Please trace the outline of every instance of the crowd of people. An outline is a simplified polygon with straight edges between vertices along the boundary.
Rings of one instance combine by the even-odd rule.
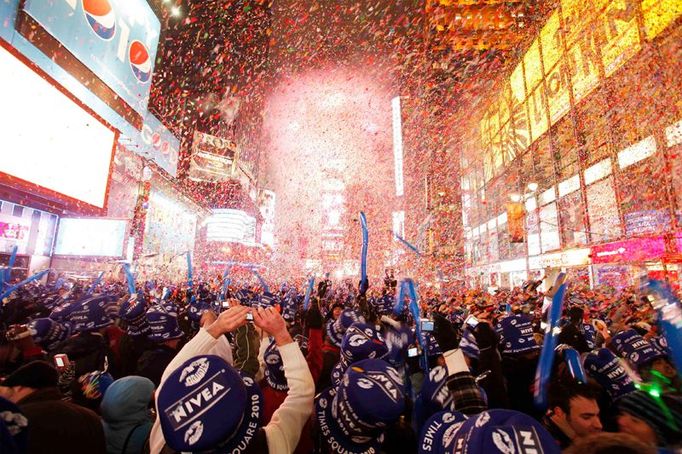
[[[113,454],[195,452],[246,453],[614,453],[678,452],[682,447],[682,383],[650,302],[634,288],[617,291],[595,290],[569,283],[563,307],[545,405],[537,405],[538,383],[536,376],[548,321],[546,309],[556,288],[540,293],[537,282],[494,293],[466,288],[443,295],[430,287],[411,299],[388,273],[383,283],[354,285],[324,279],[316,286],[284,284],[272,293],[263,283],[226,285],[220,277],[174,286],[153,282],[139,283],[133,292],[124,281],[81,284],[58,278],[47,284],[30,283],[15,290],[0,303],[0,453],[109,453]]]

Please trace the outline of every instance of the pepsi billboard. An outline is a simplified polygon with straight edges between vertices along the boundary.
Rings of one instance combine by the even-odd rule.
[[[142,115],[146,113],[160,31],[160,22],[145,0],[26,0],[24,10],[129,105],[133,109]]]
[[[144,157],[152,160],[164,170],[174,177],[177,177],[177,171],[178,159],[180,148],[180,141],[162,124],[160,120],[148,112],[144,117],[142,127],[138,134],[129,137],[126,135],[121,135],[119,142],[130,150]]]

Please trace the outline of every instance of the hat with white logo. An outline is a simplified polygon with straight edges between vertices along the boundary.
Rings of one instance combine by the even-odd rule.
[[[358,361],[365,359],[384,359],[388,352],[388,347],[382,335],[374,326],[361,322],[355,322],[346,331],[341,346],[341,351],[340,362],[332,369],[331,376],[332,383],[335,387],[339,384],[344,373],[348,366]]]
[[[451,433],[446,432],[442,438],[442,445],[447,452],[455,452],[459,454],[553,454],[561,452],[558,444],[542,425],[533,418],[521,412],[510,410],[490,410],[468,419],[459,427]]]
[[[501,320],[496,327],[496,331],[500,334],[500,345],[503,354],[514,354],[525,353],[537,350],[541,347],[537,346],[533,333],[532,319],[526,315],[518,314],[507,316]]]
[[[28,421],[17,405],[1,397],[0,398],[0,452],[8,454],[18,454],[28,452]]]
[[[137,294],[133,294],[132,296],[121,304],[118,315],[125,322],[126,330],[129,335],[135,337],[149,335],[150,329],[146,316],[146,302]]]
[[[608,393],[612,399],[616,399],[635,390],[635,385],[617,357],[607,347],[587,353],[584,357],[583,363],[586,373],[600,384]]]
[[[317,396],[315,409],[318,427],[331,452],[338,453],[354,453],[377,452],[383,438],[383,430],[399,418],[405,407],[405,390],[401,375],[384,361],[377,359],[366,359],[352,364],[346,371],[338,387],[325,390]]]
[[[167,445],[174,450],[194,452],[217,449],[226,452],[237,453],[245,451],[261,426],[262,406],[263,400],[258,387],[251,378],[242,376],[222,358],[214,355],[192,357],[171,373],[158,392],[157,405],[161,426]]]
[[[630,329],[614,335],[610,343],[616,351],[618,355],[628,360],[633,366],[638,368],[644,366],[657,359],[665,357],[665,354],[646,340],[633,329]]]
[[[469,358],[479,360],[480,350],[477,344],[475,337],[471,328],[467,325],[463,331],[462,337],[460,341],[459,348],[462,350],[463,354]]]
[[[414,411],[418,426],[421,427],[423,422],[436,413],[445,410],[450,410],[454,409],[454,398],[453,394],[448,387],[448,373],[445,367],[440,366],[436,366],[425,375],[420,392],[415,401],[415,409]]]
[[[48,318],[39,318],[30,322],[28,326],[31,335],[34,341],[47,351],[51,351],[71,335],[71,326],[67,323],[61,323]]]
[[[150,327],[150,332],[148,335],[149,340],[153,342],[160,343],[167,341],[181,338],[184,334],[182,330],[180,330],[176,316],[163,310],[163,308],[159,306],[152,306],[147,312],[147,321]]]
[[[72,325],[72,331],[76,333],[94,331],[108,326],[114,323],[114,321],[108,310],[113,303],[110,297],[103,295],[99,295],[79,302],[73,303],[73,307],[67,310],[68,314],[67,319]]]
[[[419,440],[419,454],[424,454],[428,453],[435,454],[447,454],[443,444],[443,439],[451,433],[455,433],[467,418],[464,414],[458,412],[446,410],[436,413],[432,416],[423,424]]]
[[[340,348],[346,331],[353,323],[361,321],[364,322],[364,318],[360,316],[353,310],[346,309],[340,315],[337,320],[330,320],[326,326],[326,333],[328,341],[334,345]]]
[[[272,389],[285,392],[288,391],[288,384],[285,375],[283,360],[274,340],[273,339],[264,352],[264,360],[265,364],[264,373],[265,381]]]

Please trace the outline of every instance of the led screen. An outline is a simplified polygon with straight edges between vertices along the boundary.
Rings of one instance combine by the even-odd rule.
[[[60,218],[54,254],[59,255],[89,256],[122,257],[124,249],[124,240],[128,221],[102,218]]]
[[[115,133],[5,49],[0,46],[0,97],[3,107],[0,111],[0,150],[0,171],[6,174],[100,208],[104,207]]]

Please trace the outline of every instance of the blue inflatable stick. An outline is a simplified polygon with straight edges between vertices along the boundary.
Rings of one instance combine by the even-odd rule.
[[[269,287],[263,278],[258,272],[256,269],[251,269],[252,273],[256,276],[260,283],[265,293],[270,293]]]
[[[132,297],[136,292],[135,279],[131,271],[129,263],[123,263],[123,269],[126,277],[128,288],[129,293]]]
[[[581,383],[587,383],[587,379],[582,363],[579,353],[573,348],[568,348],[563,351],[564,360],[568,367],[570,372],[574,379]]]
[[[669,348],[671,358],[678,371],[682,370],[682,309],[679,301],[666,283],[658,280],[650,280],[645,289],[648,298],[653,308],[657,310],[660,328],[661,327]]]
[[[549,310],[549,318],[545,334],[544,342],[538,363],[535,379],[534,400],[535,405],[539,410],[544,411],[547,407],[547,393],[553,365],[558,336],[560,330],[558,325],[562,312],[563,301],[566,293],[566,284],[562,284],[553,296],[551,308]]]
[[[364,212],[360,212],[360,217],[362,232],[362,240],[361,261],[361,265],[360,269],[361,275],[361,286],[363,286],[367,280],[367,262],[368,240],[368,233],[367,220]]]
[[[404,310],[404,303],[405,295],[407,288],[407,283],[404,279],[397,288],[396,291],[396,299],[394,304],[393,311],[395,315],[401,315]]]
[[[310,277],[304,300],[304,310],[308,310],[310,299],[314,286],[315,276],[314,278],[314,275]]]
[[[88,295],[90,295],[94,292],[95,288],[99,285],[104,275],[104,271],[102,271],[98,276],[90,287],[87,292]]]
[[[188,286],[190,289],[193,288],[193,271],[191,255],[190,251],[187,251],[186,255],[187,263],[187,270]]]
[[[413,245],[396,233],[394,233],[395,238],[399,240],[406,247],[414,252],[419,256],[422,256],[421,252],[417,249],[417,247]]]
[[[428,359],[428,355],[426,341],[421,329],[421,319],[420,310],[416,288],[414,281],[410,278],[406,278],[401,283],[401,287],[404,286],[410,300],[409,306],[408,306],[416,325],[416,336],[418,341],[422,348],[421,366],[425,374],[429,374]]]
[[[47,269],[37,273],[15,285],[6,290],[0,297],[0,302],[9,295],[16,290],[21,287],[29,283],[42,278],[44,276],[50,271]]]

